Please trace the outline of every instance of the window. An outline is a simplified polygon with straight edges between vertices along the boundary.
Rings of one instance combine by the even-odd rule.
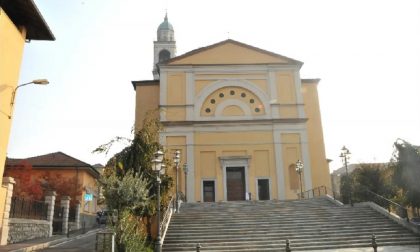
[[[165,50],[160,51],[159,54],[159,62],[162,62],[167,60],[170,59],[170,53],[169,51],[164,49]]]

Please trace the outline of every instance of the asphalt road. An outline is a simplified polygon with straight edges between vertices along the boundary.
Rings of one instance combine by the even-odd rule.
[[[60,243],[62,244],[57,244],[49,248],[39,251],[58,252],[95,252],[96,232],[92,232],[81,238],[76,239],[66,242]]]

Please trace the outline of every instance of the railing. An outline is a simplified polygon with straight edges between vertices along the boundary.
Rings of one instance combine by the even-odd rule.
[[[373,249],[373,252],[377,252],[377,250],[379,246],[376,239],[376,235],[374,234],[373,233],[370,237],[371,242],[370,245]],[[279,247],[279,251],[292,252],[291,241],[288,239],[286,239],[285,242],[285,246],[284,250],[281,250]],[[195,251],[198,252],[200,252],[202,247],[201,243],[197,243],[195,247]]]
[[[167,227],[168,227],[171,216],[175,207],[176,201],[174,196],[172,196],[170,200],[166,209],[165,210],[160,223],[160,227],[162,236],[162,242],[164,238],[166,233]]]
[[[68,221],[71,222],[75,222],[76,218],[76,207],[71,207],[69,208],[69,212]]]
[[[366,188],[363,190],[364,191],[357,193],[362,195],[365,200],[370,201],[371,201],[384,208],[388,210],[389,213],[393,213],[406,220],[409,221],[408,212],[406,208],[405,208],[401,205],[380,195],[373,192]]]
[[[335,199],[339,198],[339,194],[331,189],[326,187],[327,186],[320,186],[297,194],[298,198],[301,199],[317,198],[318,197],[329,195],[333,197]]]
[[[45,202],[30,200],[25,199],[14,196],[13,195],[11,202],[10,214],[10,218],[36,219],[39,220],[47,220],[47,216],[48,206]]]

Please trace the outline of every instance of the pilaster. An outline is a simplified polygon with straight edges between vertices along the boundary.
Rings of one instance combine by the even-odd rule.
[[[76,226],[75,228],[76,230],[80,229],[80,214],[81,204],[79,203],[77,203],[75,207],[75,222]]]
[[[48,236],[51,237],[53,233],[53,225],[54,211],[56,194],[55,191],[48,191],[45,197],[45,203],[48,204],[47,216],[47,220],[49,223],[49,232]]]
[[[15,184],[15,180],[11,177],[4,177],[3,180],[2,185],[6,190],[5,204],[4,205],[3,220],[1,230],[0,241],[0,245],[7,245],[7,243],[9,232],[9,217],[10,213],[11,203],[13,192],[13,185]]]
[[[61,199],[60,204],[63,209],[63,214],[62,219],[63,217],[62,224],[62,232],[63,234],[67,234],[68,230],[69,211],[70,206],[70,202],[71,198],[68,196],[63,196]]]

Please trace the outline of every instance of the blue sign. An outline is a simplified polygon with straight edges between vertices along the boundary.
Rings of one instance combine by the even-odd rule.
[[[87,201],[92,201],[93,199],[93,194],[85,193],[84,200]]]

